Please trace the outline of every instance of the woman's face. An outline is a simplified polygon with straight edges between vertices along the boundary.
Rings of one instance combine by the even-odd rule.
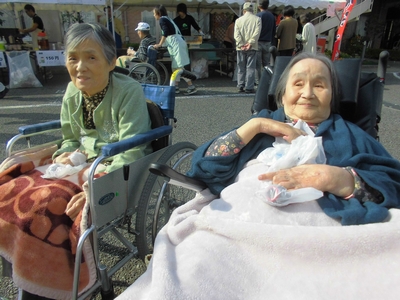
[[[282,98],[282,101],[286,115],[293,119],[300,119],[309,123],[319,123],[325,120],[329,117],[331,111],[330,106],[332,95],[332,90],[330,73],[328,67],[319,60],[308,58],[300,61],[291,68],[286,85],[286,91]]]
[[[103,90],[107,85],[109,78],[109,72],[113,70],[115,66],[115,59],[110,65],[108,62],[102,50],[102,47],[96,42],[90,39],[88,39],[71,51],[67,53],[67,57],[66,66],[72,81],[77,88],[87,95],[93,95]]]
[[[157,11],[153,10],[153,15],[155,19],[155,20],[159,20],[160,19],[160,15],[155,12]]]

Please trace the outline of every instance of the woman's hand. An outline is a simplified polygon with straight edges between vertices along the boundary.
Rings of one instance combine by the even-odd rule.
[[[152,46],[156,49],[157,49],[161,47],[161,45],[160,44],[156,44]]]
[[[70,201],[67,205],[67,207],[65,211],[66,214],[74,221],[84,206],[86,202],[86,197],[85,192],[80,192],[72,197]]]
[[[134,56],[136,52],[132,47],[129,47],[127,51],[127,55],[132,56]]]
[[[276,172],[267,173],[259,175],[258,180],[271,180],[275,184],[280,185],[290,190],[308,187],[312,187],[323,192],[328,192],[340,197],[346,197],[353,193],[354,189],[354,178],[348,171],[342,168],[333,166],[317,164],[312,164],[308,165],[297,166],[289,169],[280,170]]]
[[[67,165],[68,164],[72,166],[74,166],[70,160],[69,157],[73,152],[65,152],[54,158],[53,163],[58,163]]]
[[[263,133],[268,134],[275,137],[283,137],[286,141],[290,142],[299,136],[307,134],[303,131],[298,129],[288,124],[278,121],[270,119],[264,118],[253,118],[237,129],[237,134],[241,137],[242,141],[246,144],[258,133]]]

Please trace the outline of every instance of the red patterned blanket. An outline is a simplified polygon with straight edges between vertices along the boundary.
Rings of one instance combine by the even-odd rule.
[[[13,269],[13,279],[17,286],[34,294],[55,299],[71,299],[76,245],[81,232],[87,227],[86,213],[81,213],[74,222],[64,213],[67,204],[73,195],[82,191],[81,187],[84,181],[83,175],[85,170],[63,179],[45,179],[41,177],[44,167],[38,167],[49,161],[43,157],[38,159],[30,159],[18,158],[14,160],[15,164],[0,172],[0,255],[12,263]],[[96,279],[96,272],[90,244],[86,243],[82,261],[79,288],[81,292],[92,286]]]

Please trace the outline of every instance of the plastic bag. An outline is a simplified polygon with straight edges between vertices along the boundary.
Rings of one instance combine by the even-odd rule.
[[[282,138],[276,138],[273,146],[266,149],[259,154],[257,159],[269,166],[265,173],[272,172],[305,164],[325,164],[326,160],[321,137],[315,138],[313,132],[304,121],[299,120],[294,127],[304,131],[309,135],[305,136],[300,136],[294,140],[290,144]],[[257,197],[270,204],[276,206],[284,206],[289,204],[315,200],[323,196],[322,192],[311,187],[288,191],[284,188],[274,184],[270,181],[264,181],[260,183],[260,188],[256,193]]]
[[[203,78],[207,78],[209,77],[208,70],[208,63],[207,59],[203,58],[197,58],[199,59],[194,59],[191,64],[191,72],[195,74],[197,78],[198,79]]]
[[[36,87],[42,87],[42,85],[35,75],[33,71],[28,51],[13,51],[6,53],[8,62],[9,70],[9,84],[10,88]]]
[[[296,203],[300,203],[315,200],[323,196],[323,192],[311,187],[303,188],[289,191],[285,188],[281,186],[273,184],[271,181],[266,181],[262,183],[262,188],[256,192],[256,195],[265,202],[273,206],[285,206],[289,204]]]
[[[62,178],[72,175],[78,172],[84,168],[87,165],[86,160],[86,156],[82,153],[74,151],[69,157],[69,158],[71,162],[74,166],[72,166],[68,164],[63,164],[59,163],[51,164],[46,170],[45,174],[40,177],[47,179],[60,178]]]

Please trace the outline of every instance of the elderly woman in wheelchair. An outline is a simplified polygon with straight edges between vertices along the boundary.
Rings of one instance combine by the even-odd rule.
[[[72,27],[66,36],[66,65],[72,81],[68,86],[64,97],[61,112],[61,117],[63,136],[62,146],[53,155],[53,163],[71,164],[69,157],[73,151],[81,151],[86,155],[88,160],[93,160],[98,154],[103,145],[118,141],[150,130],[150,120],[141,86],[123,75],[111,73],[115,65],[115,59],[114,42],[111,36],[102,27],[90,24]],[[151,152],[150,146],[143,145],[115,157],[110,165],[105,168],[106,173],[121,167],[124,163],[133,161]],[[66,212],[70,217],[74,219],[85,203],[84,191],[79,194],[74,196],[68,204]]]
[[[191,201],[175,210],[169,221],[156,238],[153,256],[147,271],[117,299],[192,299],[333,299],[337,298],[354,299],[395,299],[400,291],[396,283],[400,278],[400,210],[400,164],[377,141],[355,125],[346,121],[337,113],[340,96],[339,82],[332,62],[324,56],[303,53],[293,58],[281,77],[276,93],[280,108],[274,112],[264,110],[243,125],[201,146],[194,152],[191,170],[188,175],[205,183],[208,188],[202,191]],[[317,139],[324,156],[322,160],[301,160],[316,150],[297,143],[300,139],[309,143]],[[275,157],[261,155],[265,149],[272,149],[283,145],[290,149],[286,152],[275,151]],[[298,192],[305,191],[300,202]]]
[[[62,282],[63,278],[57,278],[51,267],[62,269],[62,263],[69,264],[66,253],[75,251],[71,242],[67,228],[74,226],[72,221],[76,219],[86,202],[86,194],[81,187],[87,178],[88,165],[101,153],[101,147],[150,131],[151,126],[145,98],[141,85],[128,76],[112,72],[116,61],[116,51],[114,39],[108,30],[100,25],[83,23],[72,25],[65,36],[65,46],[66,66],[71,79],[64,96],[61,111],[61,128],[63,139],[60,147],[46,161],[46,156],[26,161],[3,170],[0,176],[1,238],[0,254],[14,264],[17,256],[22,257],[23,250],[32,253],[14,265],[14,279],[19,277],[19,282],[31,287],[32,294],[40,290],[40,283],[33,278],[38,278],[36,272],[42,274],[49,283],[53,280]],[[57,164],[61,166],[72,165],[71,156],[75,152],[83,153],[87,166],[75,174],[59,179],[43,179],[42,175],[48,168],[49,164],[43,166],[44,162]],[[150,142],[114,156],[104,164],[99,175],[110,173],[126,164],[141,158],[152,151]],[[56,285],[51,282],[54,298],[62,298],[53,291],[62,286],[68,288],[66,284]],[[71,279],[71,264],[65,270],[67,281]],[[21,268],[27,264],[32,271],[24,272]],[[41,149],[41,153],[49,154],[48,149]],[[60,248],[58,250],[46,252],[51,248]],[[45,295],[53,295],[49,292],[41,292]],[[69,251],[63,252],[64,246]],[[30,152],[29,157],[36,156]]]

